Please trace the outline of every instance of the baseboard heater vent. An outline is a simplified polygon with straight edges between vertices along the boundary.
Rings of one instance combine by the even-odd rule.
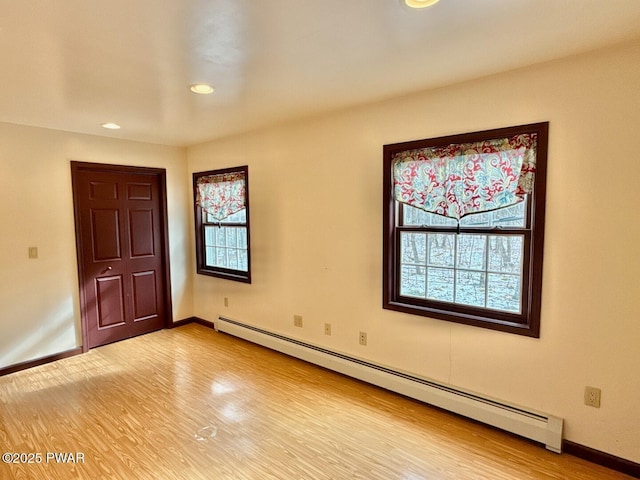
[[[214,327],[218,331],[223,332],[326,368],[429,404],[507,431],[543,444],[550,450],[557,453],[561,453],[562,439],[563,419],[542,413],[518,407],[395,370],[294,339],[223,317],[218,317]]]

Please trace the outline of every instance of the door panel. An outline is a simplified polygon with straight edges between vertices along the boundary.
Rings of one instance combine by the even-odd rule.
[[[91,181],[90,184],[89,195],[91,200],[116,200],[118,197],[118,184],[112,181],[106,182],[95,181]]]
[[[131,168],[124,167],[123,171],[101,171],[100,167],[74,170],[74,191],[81,283],[82,314],[85,331],[85,341],[90,348],[163,328],[165,324],[165,258],[162,223],[162,208],[159,175],[152,173],[130,173]]]
[[[131,258],[146,256],[152,256],[155,254],[154,249],[154,244],[153,211],[150,209],[129,210],[129,231]]]
[[[159,208],[156,206],[160,197],[159,186],[157,181],[137,175],[128,175],[123,180],[127,194],[127,228],[129,236],[128,255],[131,314],[132,322],[132,335],[136,335],[160,328],[164,325],[165,316],[162,284],[160,280],[162,271],[159,267],[162,263],[161,221]]]
[[[155,270],[146,272],[140,272],[132,274],[133,292],[134,321],[150,320],[158,315],[156,290],[157,290]]]
[[[152,200],[152,188],[151,184],[147,183],[128,183],[128,200]]]
[[[121,276],[111,276],[113,277],[96,278],[96,305],[97,325],[98,329],[108,328],[125,324],[124,299],[125,299],[122,278]]]
[[[91,225],[91,233],[93,257],[94,261],[101,261],[121,259],[119,217],[119,211],[116,209],[91,209],[91,215],[90,219]]]

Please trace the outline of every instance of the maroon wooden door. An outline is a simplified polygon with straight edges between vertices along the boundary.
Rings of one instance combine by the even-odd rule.
[[[81,297],[85,348],[91,348],[160,329],[165,326],[165,291],[163,224],[160,182],[157,174],[91,170],[75,168],[74,173],[74,198],[75,202]]]

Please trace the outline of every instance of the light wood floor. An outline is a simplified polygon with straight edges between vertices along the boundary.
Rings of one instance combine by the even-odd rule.
[[[0,378],[0,451],[42,454],[42,464],[0,464],[0,479],[216,479],[385,479],[491,479],[536,479],[607,480],[631,478],[565,454],[556,455],[537,445],[379,389],[197,325],[188,325],[105,346],[81,355]],[[83,452],[84,464],[46,462],[46,452]]]

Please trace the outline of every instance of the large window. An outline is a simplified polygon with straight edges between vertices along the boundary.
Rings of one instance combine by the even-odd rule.
[[[232,168],[194,173],[193,176],[195,203],[195,214],[197,269],[198,273],[251,283],[249,223],[248,166]]]
[[[538,337],[540,318],[546,163],[548,123],[535,124],[389,145],[384,146],[384,308],[531,336]]]

